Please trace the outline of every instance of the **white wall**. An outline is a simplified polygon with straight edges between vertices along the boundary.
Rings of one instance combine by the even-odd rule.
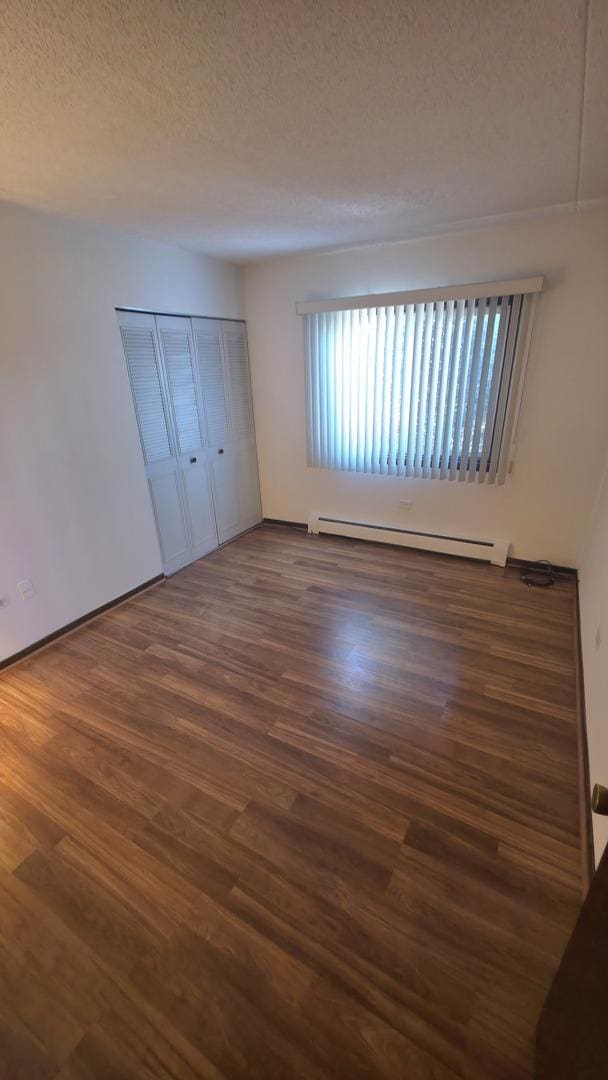
[[[608,460],[591,522],[591,528],[580,559],[580,580],[579,589],[581,616],[581,638],[583,658],[587,729],[591,786],[597,782],[608,788]],[[593,814],[594,845],[596,866],[608,841],[608,817]],[[608,365],[608,343],[605,347],[605,358]],[[604,412],[608,419],[608,407]]]
[[[363,520],[511,540],[515,556],[574,565],[596,492],[607,438],[608,367],[602,327],[608,290],[608,211],[599,209],[575,215],[556,216],[423,240],[319,255],[275,259],[246,268],[246,300],[264,516],[304,522],[310,511],[331,512]],[[310,469],[306,467],[303,327],[293,308],[296,300],[525,276],[543,272],[547,279],[546,293],[540,300],[530,358],[514,471],[504,486],[464,485],[443,481],[371,476]],[[399,511],[398,500],[405,497],[414,501],[412,511]]]
[[[9,602],[0,609],[0,660],[161,572],[161,562],[145,477],[126,367],[114,309],[118,305],[192,314],[243,318],[242,271],[225,262],[0,203],[0,596]],[[16,583],[26,577],[33,581],[35,597],[21,601]]]

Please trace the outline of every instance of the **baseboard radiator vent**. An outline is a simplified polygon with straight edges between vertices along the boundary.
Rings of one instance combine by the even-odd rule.
[[[361,539],[477,559],[501,566],[505,566],[509,547],[509,541],[459,537],[413,530],[398,527],[366,523],[311,514],[308,520],[308,532],[314,534],[329,534]]]

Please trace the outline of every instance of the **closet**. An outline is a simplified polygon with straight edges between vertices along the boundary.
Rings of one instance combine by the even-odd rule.
[[[118,316],[165,573],[169,575],[262,520],[245,322],[148,314],[118,310]]]

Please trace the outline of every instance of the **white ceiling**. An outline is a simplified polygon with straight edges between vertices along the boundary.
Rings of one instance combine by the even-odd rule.
[[[608,196],[608,0],[493,0],[114,0],[0,0],[0,198],[109,224],[135,233],[244,261],[274,253],[404,238],[491,216],[519,213]]]

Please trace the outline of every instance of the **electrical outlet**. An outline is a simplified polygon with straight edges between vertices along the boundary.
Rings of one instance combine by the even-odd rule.
[[[413,504],[412,500],[402,499],[399,502],[399,508],[402,510],[410,510]]]
[[[18,590],[23,600],[29,599],[34,596],[34,588],[31,581],[29,579],[25,579],[17,583]]]

